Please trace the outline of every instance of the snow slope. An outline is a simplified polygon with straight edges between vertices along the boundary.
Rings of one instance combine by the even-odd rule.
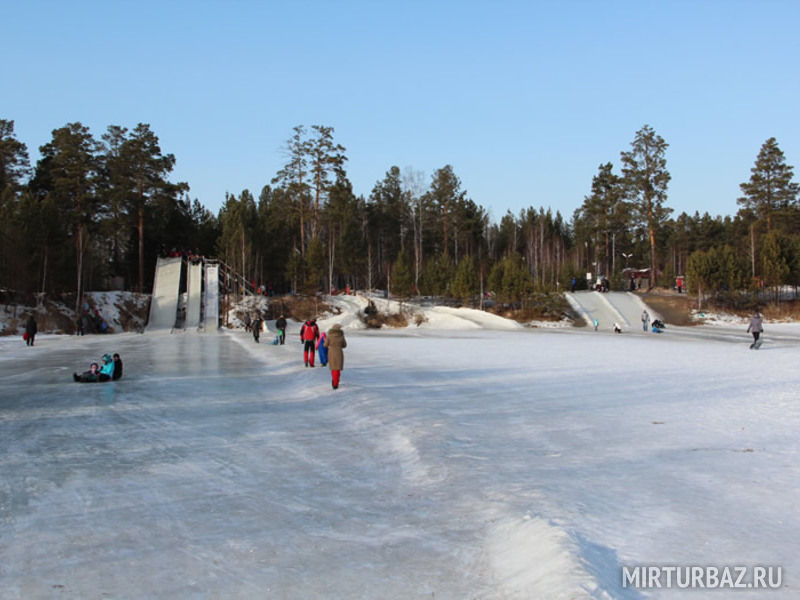
[[[349,296],[336,301],[343,312],[319,322],[324,328],[341,321],[348,339],[341,389],[332,391],[328,370],[304,368],[293,322],[285,346],[257,344],[244,332],[69,337],[45,336],[29,349],[13,338],[0,344],[0,441],[0,586],[4,598],[99,597],[152,598],[670,598],[678,591],[621,588],[622,565],[781,565],[785,587],[776,591],[737,591],[736,598],[796,598],[799,471],[798,457],[800,345],[790,337],[750,352],[744,331],[723,338],[684,337],[670,329],[660,336],[477,327],[482,318],[467,311],[428,311],[429,323],[396,331],[359,329],[353,313],[365,300]],[[126,378],[112,385],[68,384],[71,372],[103,352],[117,350],[125,358]],[[691,598],[727,597],[718,590],[693,590]]]

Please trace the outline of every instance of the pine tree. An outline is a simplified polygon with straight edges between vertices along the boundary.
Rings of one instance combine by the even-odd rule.
[[[180,194],[188,191],[189,186],[185,183],[172,184],[167,179],[174,167],[176,159],[173,154],[163,154],[157,137],[151,129],[149,124],[139,123],[129,135],[126,129],[112,126],[104,138],[108,146],[106,154],[106,162],[113,191],[112,196],[115,202],[125,203],[127,213],[134,222],[138,237],[137,256],[138,269],[137,274],[137,291],[142,292],[144,287],[145,224],[147,209],[160,201],[170,204],[177,203]]]
[[[12,277],[18,281],[20,276],[17,272],[21,259],[24,255],[20,250],[19,236],[14,221],[18,208],[18,196],[23,184],[23,178],[30,172],[27,146],[16,139],[14,132],[14,121],[0,119],[0,285],[8,285]]]
[[[29,174],[30,168],[27,148],[25,144],[17,140],[14,131],[14,120],[0,119],[0,195],[8,188],[15,192],[22,186],[23,178]]]
[[[451,292],[454,297],[465,303],[469,302],[472,297],[479,293],[479,285],[477,263],[474,257],[465,257],[459,263],[451,287]]]
[[[665,151],[669,145],[650,127],[646,125],[637,132],[630,151],[621,153],[623,182],[636,219],[647,232],[650,246],[651,287],[657,284],[656,237],[659,229],[672,211],[664,205],[667,195],[667,188],[671,177],[666,168]]]
[[[305,255],[307,245],[306,222],[309,217],[310,194],[309,171],[309,156],[310,146],[308,141],[305,137],[305,129],[301,124],[293,128],[294,134],[286,143],[287,164],[280,170],[272,180],[272,184],[277,184],[284,192],[290,202],[297,219],[299,227],[299,237],[295,239],[296,247],[301,255]]]
[[[100,167],[100,146],[91,134],[88,128],[77,122],[52,131],[52,141],[40,147],[41,159],[37,162],[36,173],[32,185],[42,199],[50,195],[63,221],[69,224],[69,230],[74,242],[76,262],[76,298],[75,311],[78,312],[83,292],[84,274],[84,261],[89,243],[87,230],[94,226],[99,200],[96,189]]]
[[[344,175],[344,164],[347,159],[344,154],[345,149],[342,145],[334,143],[333,138],[334,127],[313,125],[312,129],[315,135],[308,142],[309,163],[314,192],[314,199],[312,229],[312,238],[318,238],[319,218],[321,204],[326,200],[331,189],[337,180]]]
[[[776,231],[771,231],[764,238],[761,252],[762,272],[765,285],[773,288],[776,301],[780,301],[780,286],[789,283],[789,276],[792,272],[792,267],[795,261],[794,252],[794,246],[788,237]]]
[[[318,238],[313,238],[310,243],[305,258],[306,267],[305,272],[305,279],[303,289],[304,293],[314,294],[323,287],[325,255],[321,240]]]
[[[414,293],[413,284],[413,277],[408,256],[404,248],[398,255],[392,269],[391,286],[391,290],[393,295],[403,298],[411,297]]]
[[[771,137],[762,145],[754,166],[751,170],[751,176],[748,182],[739,185],[744,195],[736,201],[744,207],[753,210],[765,222],[767,231],[772,229],[773,216],[779,211],[796,206],[800,186],[792,181],[793,175],[793,167],[786,165],[783,153],[780,149],[775,138]]]
[[[575,212],[574,219],[576,234],[581,241],[587,241],[599,271],[607,275],[613,275],[617,242],[624,244],[624,236],[628,219],[628,207],[624,200],[624,190],[621,178],[613,173],[613,163],[606,163],[599,166],[598,173],[592,178],[591,194],[585,198],[582,207]]]

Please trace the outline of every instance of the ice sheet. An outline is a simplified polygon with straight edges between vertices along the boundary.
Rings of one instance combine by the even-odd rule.
[[[348,342],[341,388],[332,391],[327,368],[304,368],[293,322],[285,346],[257,344],[244,332],[59,337],[43,336],[32,349],[15,339],[0,340],[0,584],[4,598],[99,597],[152,598],[605,598],[672,597],[669,591],[638,592],[620,587],[622,564],[783,565],[789,585],[769,598],[796,597],[791,583],[800,569],[798,512],[799,345],[788,340],[750,352],[746,334],[730,339],[563,331],[408,328],[398,332],[346,330]],[[119,351],[125,361],[125,379],[112,384],[72,384],[70,374],[107,351]],[[692,598],[720,598],[719,592],[699,590]]]

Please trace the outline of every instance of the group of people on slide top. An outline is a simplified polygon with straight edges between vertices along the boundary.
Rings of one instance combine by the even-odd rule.
[[[326,332],[321,333],[315,319],[309,319],[302,324],[300,331],[300,339],[304,346],[304,362],[306,367],[315,367],[315,353],[318,353],[321,366],[328,366],[330,370],[332,379],[332,389],[338,389],[344,360],[343,355],[343,350],[347,345],[343,330],[339,323],[335,324]]]
[[[123,371],[123,364],[119,354],[115,352],[112,356],[106,352],[101,359],[102,366],[99,362],[92,362],[89,369],[81,374],[73,373],[74,382],[90,383],[91,382],[104,382],[121,379]]]

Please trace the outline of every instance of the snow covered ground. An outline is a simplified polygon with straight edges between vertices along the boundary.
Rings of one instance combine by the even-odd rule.
[[[396,331],[364,330],[354,315],[365,300],[348,296],[337,301],[343,312],[320,322],[325,327],[340,321],[348,338],[341,388],[332,391],[328,369],[303,367],[296,323],[291,324],[285,345],[257,344],[244,332],[87,336],[40,336],[32,349],[16,338],[0,339],[0,587],[2,598],[671,598],[718,598],[730,595],[718,590],[623,589],[622,566],[782,566],[783,586],[779,591],[737,591],[736,598],[793,598],[798,596],[800,516],[796,510],[800,481],[798,442],[800,427],[800,330],[789,328],[753,352],[743,329],[670,328],[663,334],[613,334],[582,329],[532,330],[476,311],[426,310],[427,322]],[[125,379],[112,384],[74,384],[70,374],[106,351],[119,351],[125,361]]]

